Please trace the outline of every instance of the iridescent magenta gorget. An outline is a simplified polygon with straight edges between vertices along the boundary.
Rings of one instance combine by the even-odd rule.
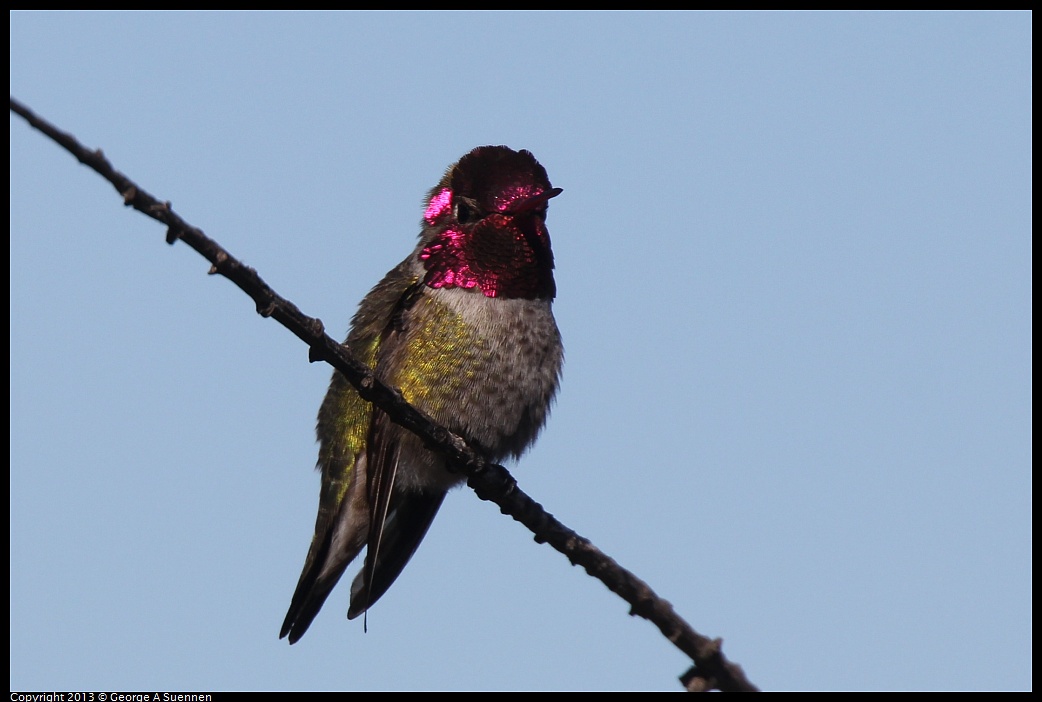
[[[544,223],[547,201],[561,192],[560,188],[551,188],[549,183],[533,182],[514,183],[498,190],[490,203],[463,203],[462,207],[478,209],[463,223],[458,215],[459,207],[451,188],[443,188],[432,196],[424,214],[425,225],[432,227],[446,227],[418,254],[427,272],[423,282],[431,288],[478,288],[486,297],[535,298],[554,298],[555,288],[552,272],[553,260],[549,235]],[[490,207],[489,213],[480,212],[481,206]]]

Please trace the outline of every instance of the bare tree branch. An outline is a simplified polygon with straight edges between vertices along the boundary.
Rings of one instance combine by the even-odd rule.
[[[161,202],[114,168],[99,150],[89,151],[72,136],[48,123],[11,97],[10,108],[112,184],[122,196],[125,204],[168,226],[165,240],[171,245],[180,239],[212,263],[210,272],[224,275],[254,300],[259,314],[275,319],[310,346],[310,361],[325,361],[342,373],[364,398],[383,410],[392,420],[419,436],[428,448],[447,457],[454,469],[468,476],[468,484],[481,499],[495,502],[501,510],[530,529],[538,543],[547,543],[566,556],[573,565],[579,565],[630,604],[630,613],[653,622],[666,638],[692,659],[694,665],[679,679],[689,691],[757,691],[738,665],[727,660],[721,650],[721,640],[701,636],[677,614],[670,603],[656,595],[647,584],[600,551],[589,541],[563,525],[518,487],[516,481],[503,466],[487,463],[464,440],[404,401],[399,391],[380,382],[370,368],[353,358],[348,348],[327,335],[320,320],[308,316],[268,286],[252,268],[245,266],[214,241],[175,213],[168,202]]]

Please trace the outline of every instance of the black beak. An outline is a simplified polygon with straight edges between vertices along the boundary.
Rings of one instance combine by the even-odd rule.
[[[525,212],[530,212],[544,206],[549,199],[555,197],[563,192],[563,188],[553,188],[543,192],[511,203],[505,212],[511,214],[519,214]]]

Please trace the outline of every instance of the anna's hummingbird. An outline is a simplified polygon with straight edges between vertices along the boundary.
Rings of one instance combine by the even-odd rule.
[[[399,388],[406,400],[467,440],[491,462],[521,456],[543,426],[559,382],[564,350],[551,308],[555,292],[551,243],[545,223],[548,200],[562,191],[551,186],[545,170],[529,151],[486,145],[473,150],[451,166],[427,197],[418,246],[368,293],[355,314],[346,344],[358,358],[373,368],[383,383]],[[424,536],[449,489],[464,479],[446,469],[446,459],[425,449],[420,440],[366,402],[340,374],[335,372],[318,416],[319,459],[322,481],[314,538],[280,635],[294,644],[304,634],[349,563],[367,546],[365,564],[352,583],[348,619],[363,613],[393,584]]]

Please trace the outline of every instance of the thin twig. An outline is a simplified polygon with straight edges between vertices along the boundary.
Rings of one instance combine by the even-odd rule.
[[[738,665],[727,660],[721,650],[721,640],[701,636],[676,614],[671,604],[655,594],[647,584],[600,551],[589,541],[563,525],[524,492],[504,467],[484,461],[464,440],[406,402],[399,392],[378,380],[371,369],[354,358],[348,348],[327,335],[320,319],[309,317],[267,285],[253,269],[242,264],[217,243],[175,213],[168,202],[161,202],[114,168],[99,150],[89,151],[72,136],[48,123],[11,97],[10,108],[112,184],[126,204],[167,226],[166,242],[172,244],[181,239],[211,263],[210,274],[219,273],[230,280],[254,300],[259,314],[275,319],[310,346],[310,361],[325,361],[342,373],[364,398],[383,410],[392,420],[419,436],[428,448],[447,457],[453,469],[468,476],[468,484],[481,499],[495,502],[503,512],[532,530],[537,542],[547,543],[566,556],[573,565],[579,565],[630,604],[630,614],[646,618],[695,663],[680,679],[689,691],[757,691]]]

